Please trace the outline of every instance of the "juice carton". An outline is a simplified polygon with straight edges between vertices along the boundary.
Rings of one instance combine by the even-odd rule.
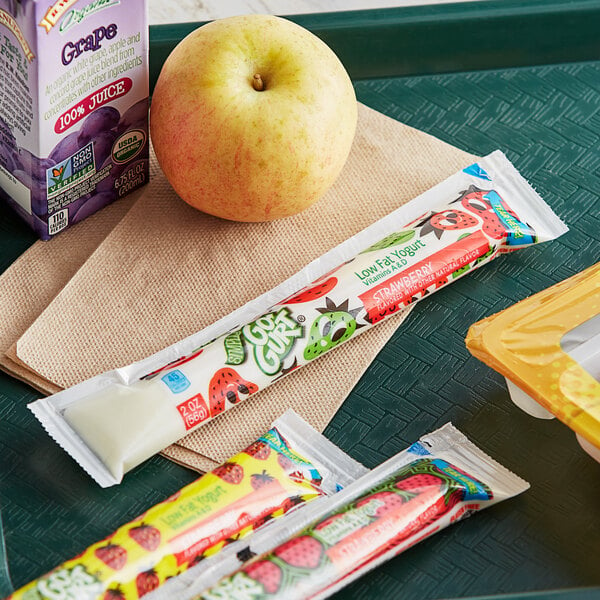
[[[41,239],[46,240],[146,183],[149,177],[148,109],[149,105],[147,9],[143,0],[0,0],[0,194],[30,225]]]

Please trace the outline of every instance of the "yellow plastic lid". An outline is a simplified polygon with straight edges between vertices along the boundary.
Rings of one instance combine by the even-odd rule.
[[[578,438],[586,441],[600,449],[600,385],[597,360],[600,355],[600,262],[591,267],[504,310],[472,325],[466,337],[467,349],[476,357],[503,375],[517,387],[578,434]]]

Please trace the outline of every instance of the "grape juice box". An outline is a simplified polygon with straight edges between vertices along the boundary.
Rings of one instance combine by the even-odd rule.
[[[30,225],[41,239],[46,240],[148,182],[149,174],[148,95],[148,26],[145,0],[0,0],[0,194]]]

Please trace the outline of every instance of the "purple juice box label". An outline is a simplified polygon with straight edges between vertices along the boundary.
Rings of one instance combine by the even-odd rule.
[[[149,102],[147,9],[145,0],[0,0],[0,197],[11,205],[30,225],[41,239],[46,240],[147,183],[149,178],[149,147],[148,114]]]

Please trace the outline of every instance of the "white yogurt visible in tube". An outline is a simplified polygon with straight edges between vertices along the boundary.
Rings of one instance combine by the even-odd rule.
[[[72,404],[64,413],[64,418],[70,426],[86,443],[93,452],[100,457],[111,473],[121,477],[126,472],[132,469],[148,458],[146,449],[149,439],[163,447],[184,436],[186,431],[175,407],[157,381],[142,381],[134,386],[118,384],[89,396],[79,403]]]

